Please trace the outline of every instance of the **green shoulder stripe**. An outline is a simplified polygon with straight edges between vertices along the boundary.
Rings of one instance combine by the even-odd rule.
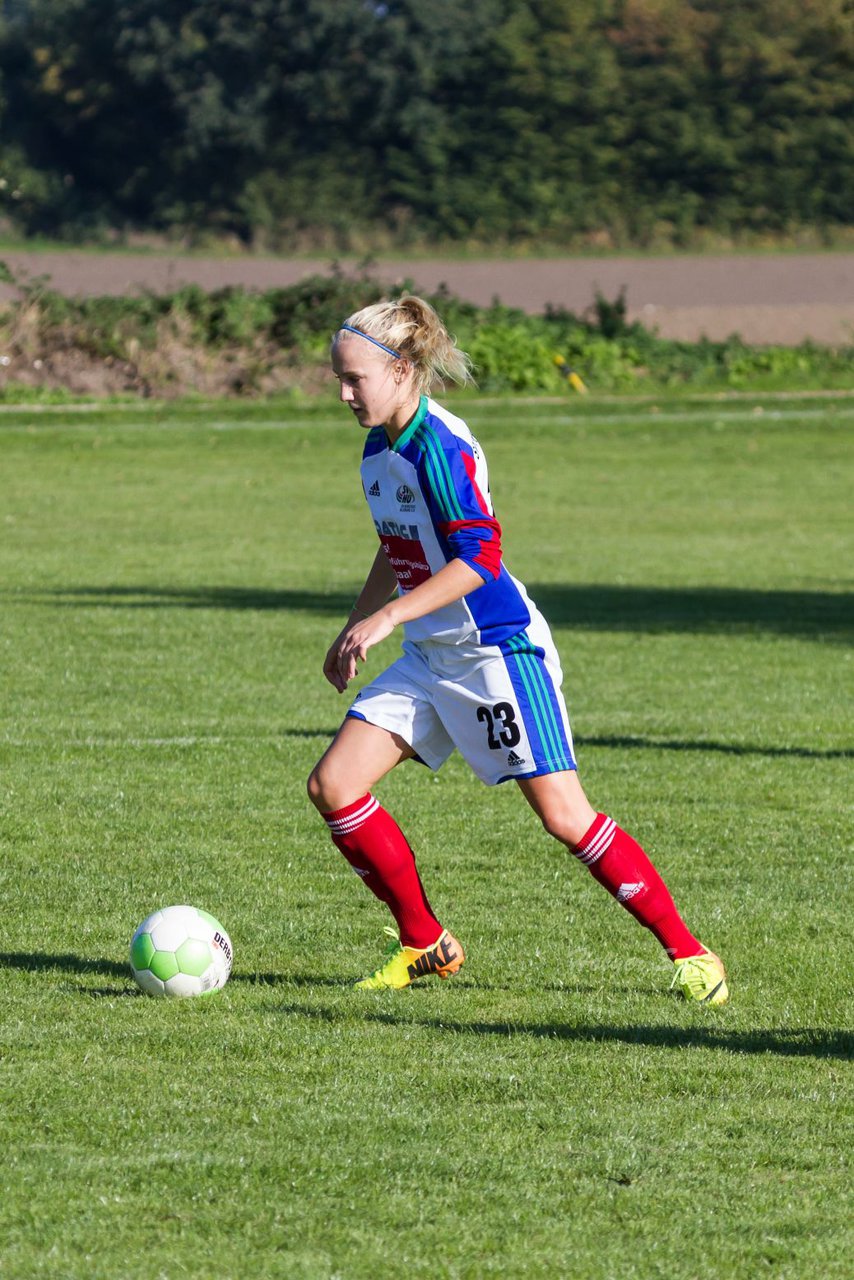
[[[423,443],[425,467],[427,478],[442,515],[448,520],[462,520],[464,516],[455,489],[451,469],[443,450],[433,435],[425,430],[419,439],[419,443]]]

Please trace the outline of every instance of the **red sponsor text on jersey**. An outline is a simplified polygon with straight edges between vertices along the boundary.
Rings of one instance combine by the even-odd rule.
[[[431,572],[421,541],[381,534],[380,540],[403,592],[409,591],[431,577]]]

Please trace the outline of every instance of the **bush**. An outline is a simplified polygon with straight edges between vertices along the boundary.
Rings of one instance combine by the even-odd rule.
[[[128,297],[67,298],[49,289],[43,280],[17,282],[1,263],[0,278],[16,285],[19,296],[0,317],[0,336],[10,380],[40,369],[44,386],[61,385],[59,353],[124,368],[126,384],[116,375],[109,380],[109,393],[126,390],[173,394],[195,390],[250,393],[277,390],[293,385],[318,386],[327,363],[330,338],[347,314],[383,297],[410,291],[411,282],[402,282],[390,290],[364,271],[356,277],[337,271],[263,293],[230,286],[210,293],[192,285],[164,297],[149,293]],[[797,347],[751,347],[735,336],[724,342],[679,342],[663,339],[626,319],[624,295],[610,303],[600,296],[589,319],[552,309],[537,317],[497,304],[482,309],[451,296],[444,288],[431,298],[460,346],[471,355],[478,384],[483,391],[558,394],[568,386],[561,369],[574,368],[591,390],[612,392],[670,387],[754,389],[808,385],[854,387],[854,350],[803,344]]]

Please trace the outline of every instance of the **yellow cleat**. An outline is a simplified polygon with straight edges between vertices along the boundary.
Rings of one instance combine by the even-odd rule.
[[[417,949],[403,946],[393,929],[385,929],[393,940],[388,946],[384,963],[368,977],[355,983],[355,989],[370,990],[403,989],[421,976],[437,975],[440,979],[446,979],[459,970],[464,962],[465,956],[460,943],[445,929],[435,944],[425,949]]]
[[[712,952],[674,961],[675,971],[670,988],[678,987],[685,999],[713,1005],[722,1005],[727,1002],[729,995],[724,966],[720,959]]]

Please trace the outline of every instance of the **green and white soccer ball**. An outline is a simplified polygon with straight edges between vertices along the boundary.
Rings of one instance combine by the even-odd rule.
[[[233,953],[230,939],[221,924],[209,913],[188,905],[174,905],[155,911],[140,924],[133,936],[130,948],[130,964],[134,979],[143,991],[154,996],[185,997],[207,994],[224,986],[231,972]]]

